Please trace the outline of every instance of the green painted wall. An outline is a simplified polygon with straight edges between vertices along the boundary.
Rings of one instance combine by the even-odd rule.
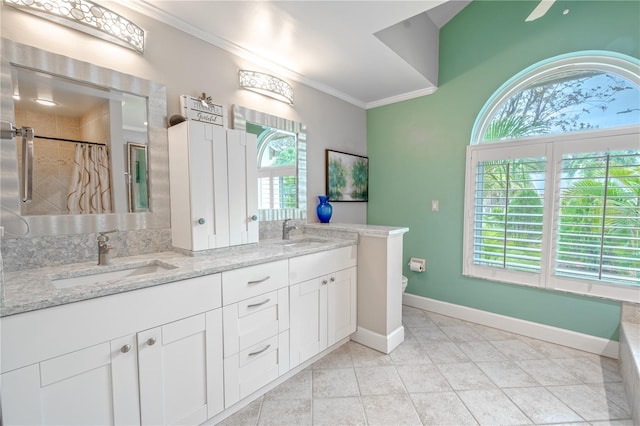
[[[413,273],[404,266],[404,273],[409,279],[409,293],[610,339],[617,340],[621,305],[616,302],[527,287],[462,277],[463,206],[465,169],[465,149],[469,142],[473,124],[482,106],[501,84],[531,64],[564,53],[585,50],[611,50],[639,58],[640,22],[640,1],[558,1],[544,18],[525,24],[524,19],[539,2],[535,1],[493,1],[475,0],[440,31],[440,65],[438,90],[431,95],[367,111],[367,133],[370,176],[368,223],[411,227],[404,240],[404,260],[414,257],[426,258],[429,267],[425,273]],[[440,212],[431,212],[432,199],[440,200]],[[571,10],[565,17],[561,12],[566,6]]]

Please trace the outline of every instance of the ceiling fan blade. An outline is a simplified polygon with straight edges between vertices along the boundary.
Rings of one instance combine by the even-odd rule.
[[[527,18],[524,20],[527,22],[533,21],[545,15],[550,8],[554,4],[555,0],[541,0],[540,2]]]

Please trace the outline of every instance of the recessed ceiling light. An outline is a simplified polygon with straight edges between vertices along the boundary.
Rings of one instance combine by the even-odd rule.
[[[564,14],[562,15],[567,15],[570,11],[567,7],[566,9],[564,9],[562,13]]]
[[[49,107],[58,105],[57,104],[57,103],[51,100],[43,99],[40,98],[33,100],[37,103],[44,106],[49,106]]]

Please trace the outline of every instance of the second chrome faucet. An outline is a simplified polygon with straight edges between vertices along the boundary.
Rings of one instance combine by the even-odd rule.
[[[287,219],[283,221],[282,239],[286,240],[290,239],[290,232],[293,230],[298,229],[298,226],[294,225],[289,225],[290,220],[292,219]]]

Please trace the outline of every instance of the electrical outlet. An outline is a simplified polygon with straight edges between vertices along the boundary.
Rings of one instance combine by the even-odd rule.
[[[439,200],[432,200],[431,203],[431,208],[432,212],[438,212],[439,210]]]

